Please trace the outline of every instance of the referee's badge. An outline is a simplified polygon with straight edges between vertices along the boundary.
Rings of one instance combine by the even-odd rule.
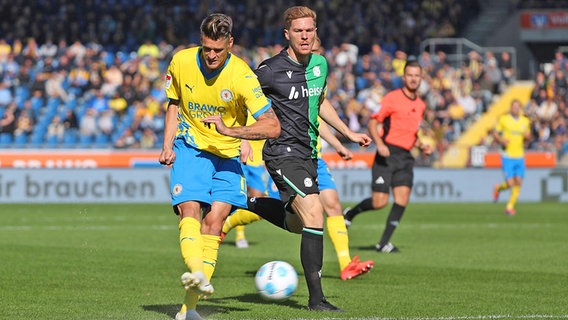
[[[305,177],[304,182],[305,187],[309,187],[308,188],[313,186],[313,180],[312,182],[311,178],[306,178]]]
[[[228,102],[232,100],[233,96],[232,92],[231,91],[227,89],[223,89],[220,94],[221,99],[225,102]]]

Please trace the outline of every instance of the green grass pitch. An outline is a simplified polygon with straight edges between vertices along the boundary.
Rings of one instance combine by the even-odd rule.
[[[338,263],[329,238],[325,236],[322,281],[328,300],[347,311],[343,313],[317,313],[306,311],[307,291],[299,257],[300,237],[283,231],[262,220],[246,228],[250,249],[237,249],[234,245],[234,234],[229,234],[220,249],[218,264],[212,283],[216,291],[210,299],[199,302],[198,313],[209,319],[473,319],[568,319],[568,205],[555,203],[519,203],[515,217],[503,215],[504,204],[425,204],[411,203],[392,239],[402,252],[395,254],[379,254],[372,249],[382,232],[388,210],[367,212],[357,217],[349,230],[351,254],[375,261],[375,267],[370,273],[349,281],[340,281]],[[1,204],[0,209],[0,319],[172,319],[183,300],[183,290],[178,278],[185,270],[179,251],[177,221],[168,204],[113,204],[11,205]],[[288,261],[297,269],[300,278],[298,290],[289,300],[280,303],[263,301],[254,288],[253,274],[265,262],[276,259]]]

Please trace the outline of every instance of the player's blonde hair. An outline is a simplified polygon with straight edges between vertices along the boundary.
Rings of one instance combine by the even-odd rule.
[[[220,13],[213,13],[208,16],[203,20],[201,24],[200,29],[202,35],[213,40],[218,40],[222,38],[228,39],[232,37],[232,29],[233,23],[231,18],[227,15]]]
[[[293,20],[301,18],[313,18],[315,26],[317,21],[317,16],[316,12],[309,8],[305,6],[294,6],[289,8],[285,11],[283,15],[285,27],[285,29],[289,29]]]

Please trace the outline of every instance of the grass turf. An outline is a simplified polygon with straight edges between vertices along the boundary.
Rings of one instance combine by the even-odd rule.
[[[211,319],[302,319],[310,318],[359,319],[568,319],[568,212],[564,203],[520,203],[515,217],[504,216],[502,204],[466,204],[410,204],[392,240],[402,252],[394,254],[380,254],[374,251],[374,245],[381,235],[388,209],[364,213],[357,217],[349,230],[351,254],[375,261],[375,267],[370,273],[349,281],[340,281],[338,263],[331,243],[326,235],[322,281],[327,300],[348,311],[344,313],[314,313],[306,310],[307,290],[299,258],[300,237],[283,231],[262,220],[246,228],[250,249],[237,249],[234,245],[234,234],[229,234],[221,246],[218,264],[212,283],[216,291],[212,298],[199,302],[198,313]],[[10,205],[2,204],[0,212],[0,319],[172,319],[184,298],[178,277],[186,270],[179,255],[177,221],[167,204],[118,204]],[[255,291],[253,275],[264,262],[277,259],[289,261],[300,275],[299,289],[289,300],[279,303],[263,301]]]

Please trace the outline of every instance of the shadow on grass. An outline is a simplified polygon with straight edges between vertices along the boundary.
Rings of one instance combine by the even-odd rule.
[[[258,294],[245,294],[245,295],[225,297],[221,298],[211,298],[198,302],[197,311],[202,317],[209,317],[218,314],[229,314],[230,312],[245,311],[249,311],[251,310],[244,305],[241,307],[235,307],[234,302],[235,300],[242,303],[252,303],[265,305],[269,306],[273,304],[277,304],[280,306],[285,306],[297,309],[304,309],[307,307],[292,300],[280,301],[267,301],[260,298]],[[164,314],[172,318],[174,318],[181,306],[180,304],[162,304],[160,305],[145,305],[141,306],[143,310]]]

